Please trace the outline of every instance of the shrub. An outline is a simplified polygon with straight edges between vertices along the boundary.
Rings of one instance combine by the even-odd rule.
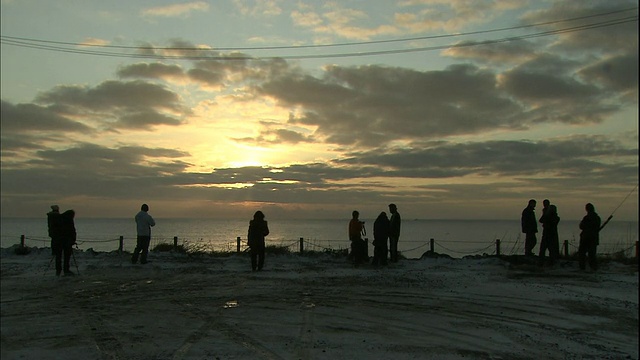
[[[152,251],[163,252],[171,252],[173,251],[181,253],[186,253],[186,251],[183,245],[179,245],[175,248],[173,244],[165,243],[160,243],[153,247]]]

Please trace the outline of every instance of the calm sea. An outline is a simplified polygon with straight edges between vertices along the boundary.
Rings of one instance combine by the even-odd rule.
[[[501,254],[524,254],[524,236],[520,232],[520,220],[411,220],[403,219],[399,249],[407,258],[418,258],[430,248],[430,239],[434,239],[434,250],[439,253],[445,253],[457,258],[477,254],[494,254],[496,250],[496,238],[501,240]],[[176,236],[179,244],[202,250],[236,250],[236,240],[239,236],[245,245],[249,220],[171,219],[156,219],[157,224],[152,230],[152,246],[159,243],[173,243]],[[299,239],[303,237],[305,250],[344,249],[349,247],[347,232],[348,220],[269,220],[270,234],[267,239],[268,244],[290,246],[292,251],[298,251]],[[96,251],[110,251],[118,249],[120,236],[124,237],[124,249],[131,252],[135,247],[135,223],[133,219],[108,219],[76,218],[79,248],[83,250],[91,248]],[[51,242],[47,235],[46,217],[41,219],[9,218],[0,218],[1,232],[1,245],[4,249],[20,242],[20,237],[24,234],[26,246],[49,247]],[[612,253],[625,250],[629,257],[635,252],[635,244],[638,239],[638,222],[618,221],[613,219],[601,233],[600,253]],[[570,253],[577,251],[579,235],[578,221],[567,220],[560,223],[559,232],[561,243],[568,239]],[[365,219],[367,236],[372,242],[373,220]],[[374,246],[370,246],[369,251],[372,256]]]

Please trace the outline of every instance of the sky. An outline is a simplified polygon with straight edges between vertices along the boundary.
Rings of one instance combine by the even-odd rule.
[[[75,211],[78,217],[127,218],[147,202],[152,215],[159,218],[249,218],[259,209],[270,219],[348,219],[354,209],[370,220],[394,202],[404,219],[517,219],[530,198],[538,200],[538,215],[544,198],[557,206],[561,219],[582,219],[585,203],[592,202],[603,219],[613,213],[618,220],[638,221],[638,1],[412,0],[283,1],[277,0],[163,1],[87,1],[1,0],[1,217],[43,217],[53,203]]]

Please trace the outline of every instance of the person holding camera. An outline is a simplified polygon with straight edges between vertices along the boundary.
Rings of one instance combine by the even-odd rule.
[[[349,257],[354,263],[356,265],[368,262],[368,255],[366,251],[365,241],[363,240],[361,235],[364,231],[364,222],[359,220],[359,212],[354,210],[352,213],[352,218],[349,223],[348,233],[349,235],[349,239],[351,242],[351,253]]]

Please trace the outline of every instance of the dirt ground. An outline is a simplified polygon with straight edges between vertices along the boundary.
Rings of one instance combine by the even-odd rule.
[[[425,359],[638,359],[638,266],[611,262],[597,272],[582,272],[569,260],[542,270],[530,265],[514,265],[499,258],[403,260],[380,270],[367,265],[355,268],[344,259],[328,256],[281,255],[268,257],[264,271],[251,272],[247,255],[216,257],[152,252],[148,265],[131,265],[128,254],[81,252],[75,254],[78,275],[57,277],[49,266],[50,249],[38,249],[27,255],[15,255],[12,249],[2,249],[1,272],[1,359]]]

